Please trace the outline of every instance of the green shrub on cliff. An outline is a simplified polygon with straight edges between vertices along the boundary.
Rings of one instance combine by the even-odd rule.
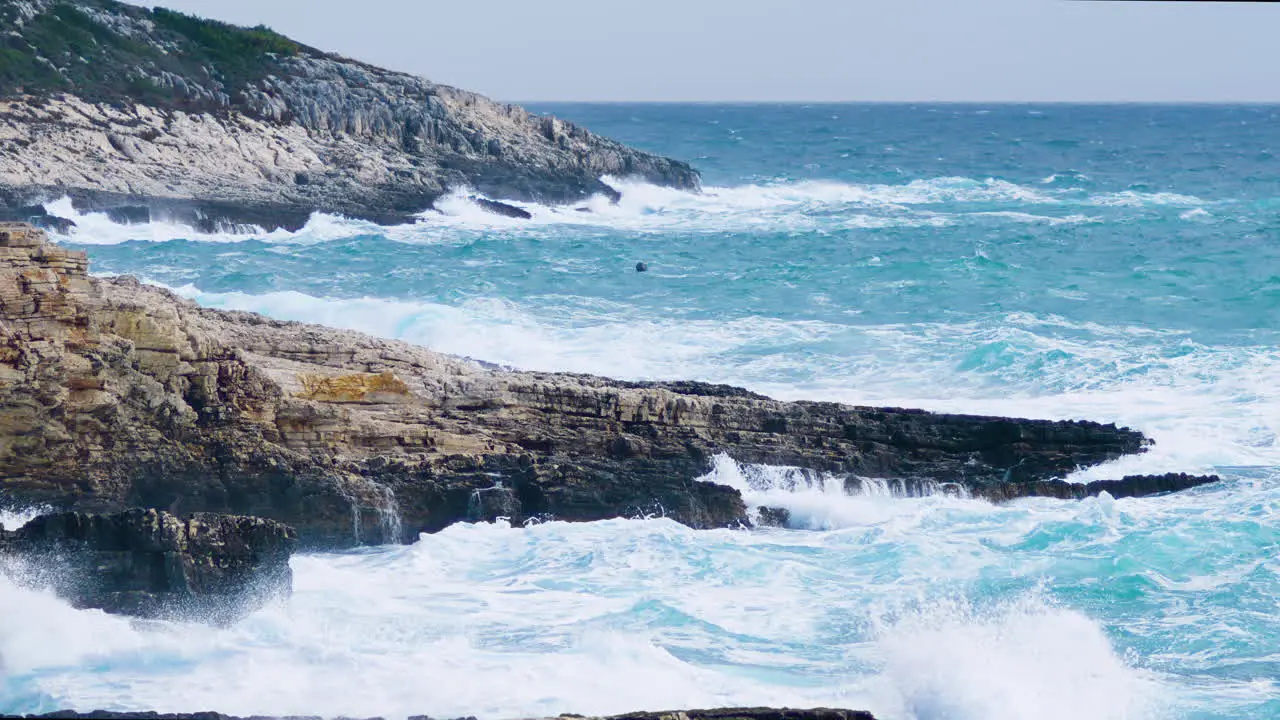
[[[245,28],[201,18],[162,8],[156,8],[151,15],[157,27],[185,37],[193,54],[207,59],[213,68],[233,86],[260,77],[268,71],[272,56],[293,56],[302,48],[299,44],[261,25],[253,28]]]
[[[21,25],[18,33],[0,37],[0,97],[71,91],[87,99],[114,102],[144,102],[162,106],[211,110],[226,109],[216,97],[221,93],[235,108],[241,101],[239,91],[279,69],[279,59],[296,55],[308,49],[264,26],[245,28],[160,8],[150,10],[109,0],[73,0],[52,5]],[[0,0],[0,16],[10,17],[15,0]],[[121,31],[122,26],[133,27],[133,31]]]

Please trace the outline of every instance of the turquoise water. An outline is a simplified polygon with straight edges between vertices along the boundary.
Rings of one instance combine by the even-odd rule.
[[[1137,500],[1025,501],[1003,506],[955,498],[850,497],[785,471],[718,461],[714,478],[741,486],[752,503],[790,507],[792,530],[697,532],[654,518],[582,525],[458,526],[411,546],[296,558],[296,597],[225,630],[145,624],[70,610],[50,597],[0,583],[0,598],[20,611],[0,615],[0,712],[111,708],[269,713],[478,715],[486,718],[753,703],[863,707],[891,720],[1055,718],[1280,718],[1280,161],[1280,107],[560,105],[546,109],[644,148],[688,159],[705,172],[700,196],[620,181],[621,204],[595,199],[580,209],[530,206],[532,222],[486,216],[459,194],[416,225],[387,228],[320,215],[300,232],[199,235],[175,226],[121,227],[89,215],[69,242],[89,249],[95,272],[135,274],[207,304],[348,327],[522,368],[594,372],[630,378],[694,378],[743,385],[775,396],[1124,423],[1156,438],[1151,453],[1076,474],[1081,481],[1137,472],[1218,472],[1226,482],[1177,496]]]

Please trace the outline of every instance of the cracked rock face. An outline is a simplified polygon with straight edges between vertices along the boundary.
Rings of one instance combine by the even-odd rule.
[[[700,178],[687,164],[635,150],[559,119],[541,116],[458,89],[326,54],[262,29],[244,29],[104,0],[61,2],[0,0],[0,17],[19,30],[8,39],[15,69],[0,80],[0,208],[20,209],[67,195],[83,210],[105,210],[129,220],[174,219],[209,229],[233,223],[296,229],[316,210],[389,223],[408,221],[450,190],[469,188],[499,199],[561,203],[617,192],[600,181],[602,176],[635,177],[661,185],[696,191]],[[93,57],[68,55],[68,43]]]
[[[376,339],[357,333],[205,308],[130,278],[88,278],[85,255],[47,244],[38,230],[11,228],[0,233],[0,493],[11,501],[98,512],[141,506],[181,513],[218,512],[268,517],[292,525],[310,547],[408,540],[459,521],[545,517],[585,521],[616,517],[665,516],[701,529],[749,523],[739,491],[698,480],[721,452],[740,462],[792,466],[853,477],[892,478],[904,484],[951,483],[998,500],[1034,493],[1074,498],[1051,481],[1080,468],[1145,450],[1142,434],[1110,425],[937,414],[922,411],[772,400],[741,389],[690,382],[634,383],[582,375],[506,371],[400,342]],[[1178,478],[1126,485],[1135,491],[1169,491],[1187,483]]]

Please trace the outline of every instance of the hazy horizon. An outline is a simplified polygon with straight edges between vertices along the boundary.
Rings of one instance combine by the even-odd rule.
[[[167,0],[156,4],[237,24],[264,25],[318,48],[512,102],[681,102],[1228,103],[1280,103],[1280,45],[1273,38],[1280,21],[1280,5],[1267,3],[1081,2],[1063,0],[903,0],[896,2],[801,0],[793,3],[665,0],[607,8],[580,0],[533,5],[497,0],[482,15],[458,3],[427,7],[402,0],[367,0],[355,14],[348,4],[322,0]]]

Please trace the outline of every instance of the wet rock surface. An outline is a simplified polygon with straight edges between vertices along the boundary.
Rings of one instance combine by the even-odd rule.
[[[1070,483],[1058,480],[1040,481],[1028,483],[1002,483],[982,488],[977,494],[981,497],[995,501],[1006,501],[1029,496],[1051,497],[1061,499],[1080,499],[1097,496],[1105,492],[1115,498],[1140,497],[1177,492],[1222,481],[1217,475],[1199,476],[1182,473],[1169,473],[1162,475],[1144,475],[1126,476],[1120,480],[1108,480],[1085,483]]]
[[[1053,481],[1081,468],[1145,450],[1148,442],[1140,433],[1112,425],[940,414],[915,410],[776,401],[742,389],[696,382],[621,382],[595,376],[511,371],[357,333],[208,309],[130,278],[90,279],[85,255],[46,243],[38,230],[0,234],[0,499],[81,511],[117,511],[138,505],[177,513],[214,512],[270,518],[292,525],[309,548],[407,541],[459,521],[507,517],[515,524],[534,517],[586,521],[617,517],[667,517],[697,528],[749,525],[744,499],[736,489],[699,480],[722,452],[743,463],[791,466],[852,477],[893,478],[904,484],[955,485],[975,495],[1061,494]],[[1129,482],[1125,487],[1141,493],[1172,484]]]
[[[532,219],[532,214],[521,208],[509,204],[478,197],[471,197],[472,201],[485,211],[494,214],[515,219]]]
[[[288,559],[298,543],[295,531],[283,524],[258,518],[195,513],[185,519],[154,510],[137,509],[115,514],[60,513],[40,516],[13,532],[5,533],[0,549],[21,558],[23,580],[51,587],[75,606],[149,618],[172,618],[224,622],[236,619],[274,597],[289,596],[292,577]]]
[[[0,91],[0,214],[69,195],[79,209],[105,211],[127,220],[173,220],[211,231],[247,224],[269,228],[300,228],[314,210],[389,223],[409,222],[447,192],[468,188],[497,200],[569,203],[597,194],[616,199],[617,191],[601,181],[602,176],[629,177],[692,191],[699,187],[699,175],[687,164],[635,150],[564,121],[489,100],[483,96],[321,52],[265,30],[241,28],[105,0],[0,0],[0,20],[13,31]],[[81,56],[65,51],[65,38],[75,40]]]

